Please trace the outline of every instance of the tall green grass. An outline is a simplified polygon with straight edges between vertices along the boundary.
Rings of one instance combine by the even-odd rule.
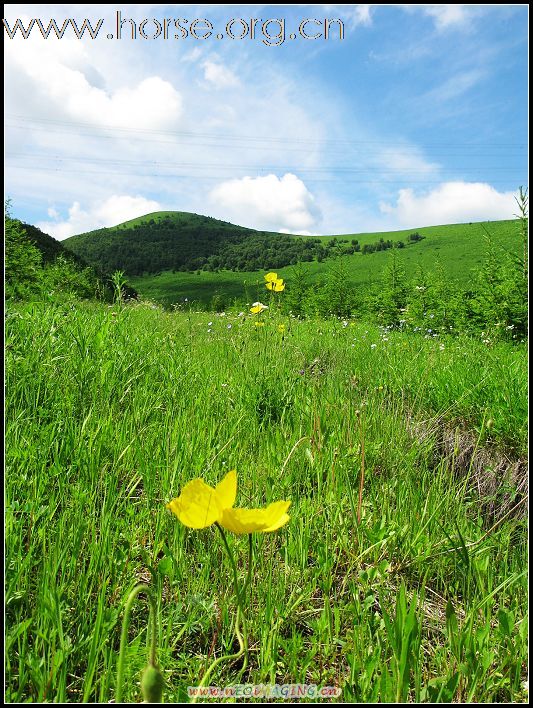
[[[523,701],[526,657],[526,528],[518,512],[488,521],[475,484],[439,453],[437,438],[443,424],[470,429],[481,447],[492,444],[512,455],[523,454],[526,442],[525,347],[503,343],[489,347],[477,340],[427,338],[337,321],[289,320],[267,313],[261,328],[247,314],[167,313],[148,305],[109,308],[101,305],[54,306],[36,303],[9,307],[6,326],[6,702],[107,702],[114,697],[121,617],[129,590],[137,581],[149,582],[159,602],[158,656],[167,683],[165,701],[187,700],[187,686],[196,686],[212,659],[235,648],[233,632],[235,609],[230,572],[213,528],[196,532],[182,526],[164,507],[189,479],[200,476],[214,484],[231,468],[238,469],[238,506],[259,506],[276,499],[292,499],[290,523],[278,533],[255,538],[255,565],[248,611],[250,662],[241,683],[311,683],[340,686],[345,701]],[[146,657],[147,611],[134,606],[127,655],[125,700],[140,700],[138,682]],[[239,674],[239,665],[222,664],[210,679],[211,685],[229,686]],[[230,541],[245,575],[246,540],[234,537]]]

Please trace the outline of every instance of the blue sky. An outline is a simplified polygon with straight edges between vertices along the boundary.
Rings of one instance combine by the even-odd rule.
[[[310,234],[363,232],[512,217],[516,210],[514,196],[520,185],[527,186],[528,6],[438,5],[234,5],[130,5],[115,7],[96,5],[5,5],[5,17],[11,29],[18,17],[27,28],[31,18],[62,23],[66,19],[104,21],[97,39],[77,39],[67,30],[63,39],[41,37],[36,25],[28,38],[5,39],[5,146],[6,196],[11,197],[13,214],[62,239],[79,232],[110,225],[159,209],[194,211],[255,228]],[[194,19],[210,21],[214,35],[202,40],[189,35],[176,39],[169,21],[169,39],[125,36],[132,24],[125,23],[122,40],[106,36],[115,33],[117,9],[123,19],[131,19],[151,37],[166,18],[188,28]],[[331,37],[307,40],[297,35],[301,21],[337,19],[343,23],[344,37],[339,39],[338,24],[331,25]],[[229,39],[224,28],[232,19],[234,35],[243,27],[255,22],[255,38]],[[305,24],[307,34],[320,31],[317,21]],[[285,41],[274,40],[284,21]],[[197,22],[197,36],[208,28]]]

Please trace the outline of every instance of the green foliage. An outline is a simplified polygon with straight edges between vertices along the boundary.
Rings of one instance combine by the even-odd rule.
[[[420,228],[421,240],[397,251],[397,255],[405,270],[409,281],[414,278],[420,266],[428,273],[436,269],[437,262],[441,262],[446,278],[453,289],[472,290],[472,271],[481,266],[484,256],[484,224],[474,223]],[[264,272],[272,269],[268,265],[264,270],[239,273],[230,271],[211,272],[201,271],[200,275],[193,277],[191,273],[165,271],[158,276],[130,277],[132,284],[143,296],[169,307],[187,298],[209,309],[212,296],[217,291],[230,301],[236,300],[244,305],[262,297]],[[349,285],[355,291],[359,309],[377,287],[389,262],[391,251],[379,251],[364,258],[359,253],[343,256]],[[521,224],[515,220],[490,223],[489,227],[499,245],[515,257],[521,257]],[[313,297],[319,290],[319,283],[325,281],[332,261],[319,254],[315,261],[306,262],[307,281]],[[276,269],[285,280],[289,291],[295,266],[286,266],[282,270]],[[400,238],[406,242],[411,231],[382,234],[384,240],[396,240]],[[375,243],[377,234],[357,235],[358,244]],[[328,237],[319,237],[325,255],[337,248],[338,243],[330,248],[325,248],[332,239]],[[309,237],[293,237],[303,241]]]
[[[283,300],[286,311],[290,312],[297,317],[303,317],[308,311],[308,302],[312,297],[309,281],[309,270],[302,264],[296,264],[291,275],[291,280],[286,289],[285,295]]]
[[[336,238],[303,237],[248,229],[212,218],[184,212],[159,212],[120,225],[70,237],[64,242],[66,247],[98,269],[110,271],[119,269],[131,276],[160,273],[169,270],[176,272],[204,270],[210,272],[229,270],[240,272],[276,269],[287,266],[351,255],[359,252],[368,253],[393,248],[393,241],[381,238],[374,243],[367,243],[361,248],[358,239]],[[405,243],[401,241],[396,244],[404,247]]]
[[[7,298],[19,299],[30,296],[40,290],[42,273],[42,257],[40,251],[31,242],[28,238],[21,222],[5,214],[5,271],[6,293]]]
[[[34,226],[25,224],[14,218],[6,211],[5,220],[5,251],[6,267],[5,271],[6,295],[8,299],[43,299],[47,300],[72,299],[109,299],[111,294],[108,287],[104,284],[105,276],[101,277],[80,257],[67,250],[57,241]],[[136,292],[123,281],[122,290],[125,296],[136,297]]]
[[[165,270],[180,271],[194,271],[201,269],[214,272],[221,270],[247,271],[279,267],[300,262],[312,261],[318,253],[329,252],[333,247],[323,247],[319,239],[303,239],[288,235],[252,230],[208,217],[183,212],[161,212],[117,226],[71,237],[64,242],[67,247],[97,268],[111,270],[122,270],[129,275],[140,275],[144,273],[159,273]]]
[[[487,231],[485,255],[484,262],[477,272],[477,286],[471,305],[472,318],[480,328],[484,328],[493,336],[502,336],[506,334],[516,337],[525,337],[527,333],[527,261],[516,258],[496,243],[491,233]],[[525,224],[521,229],[527,233],[527,220],[524,216]]]
[[[387,325],[398,326],[406,309],[407,301],[407,292],[408,290],[406,273],[398,257],[396,249],[394,250],[388,266],[385,271],[380,292],[376,299],[375,305],[379,321]]]
[[[516,199],[519,212],[516,216],[519,219],[522,242],[522,270],[524,279],[527,280],[528,274],[528,202],[528,190],[521,186],[519,189],[519,195]]]
[[[6,323],[5,642],[5,700],[9,703],[107,703],[116,697],[115,680],[125,593],[138,580],[148,581],[157,603],[157,660],[166,681],[165,700],[170,703],[186,698],[186,686],[196,686],[215,654],[234,650],[232,577],[212,530],[188,531],[163,507],[195,476],[215,485],[230,468],[239,472],[239,501],[254,508],[278,499],[291,499],[290,521],[279,533],[254,539],[261,562],[255,567],[248,616],[250,659],[241,683],[339,685],[345,702],[524,702],[527,671],[527,528],[517,511],[487,525],[472,464],[460,466],[462,426],[475,434],[477,456],[488,443],[501,445],[512,460],[527,450],[527,347],[502,341],[490,347],[465,335],[432,340],[397,330],[385,337],[377,326],[318,319],[294,320],[269,310],[261,315],[266,325],[256,328],[253,316],[175,313],[137,303],[118,308],[87,301],[74,304],[36,302],[8,303]],[[132,608],[124,682],[124,703],[140,700],[139,674],[146,665],[147,623],[143,608]],[[243,664],[222,664],[210,679],[211,685],[234,685]],[[442,456],[443,420],[452,428],[453,453]],[[356,519],[365,447],[361,522]],[[236,554],[246,550],[246,539],[231,538]],[[489,416],[495,422],[489,433],[483,423]]]
[[[328,269],[325,281],[318,293],[317,311],[322,316],[333,316],[345,318],[351,316],[355,309],[355,298],[353,290],[350,286],[348,279],[345,260],[340,258],[331,263]]]
[[[59,254],[57,258],[43,269],[42,280],[42,290],[50,298],[73,298],[92,299],[103,295],[103,290],[92,268],[87,266],[82,268],[75,262],[63,254]]]
[[[123,271],[117,270],[111,275],[110,281],[113,287],[114,295],[114,302],[119,305],[122,305],[124,301],[124,294],[123,289],[126,284]]]
[[[365,255],[369,253],[374,253],[380,251],[385,251],[391,249],[395,247],[405,247],[405,243],[403,241],[399,241],[395,244],[393,244],[392,240],[385,240],[381,237],[377,242],[373,243],[367,243],[363,245],[361,253]]]

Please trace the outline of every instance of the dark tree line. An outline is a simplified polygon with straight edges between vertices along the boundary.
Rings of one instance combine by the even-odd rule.
[[[103,229],[72,237],[64,242],[66,247],[96,268],[110,272],[121,270],[128,275],[153,274],[168,270],[177,271],[217,270],[251,271],[282,267],[300,262],[321,261],[329,258],[361,252],[366,253],[393,247],[392,242],[381,240],[375,244],[365,244],[362,249],[357,239],[348,240],[334,237],[325,242],[318,238],[306,237],[252,230],[208,217],[185,213],[177,213]],[[404,243],[400,241],[393,246],[404,247]]]

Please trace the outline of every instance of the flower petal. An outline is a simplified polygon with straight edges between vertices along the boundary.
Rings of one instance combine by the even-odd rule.
[[[220,519],[220,524],[225,528],[237,534],[248,534],[256,531],[261,532],[273,531],[278,529],[289,520],[289,516],[285,513],[290,505],[290,501],[279,501],[271,504],[267,507],[263,509],[224,509]]]
[[[277,273],[271,272],[270,272],[264,276],[265,280],[268,282],[272,282],[277,280]]]
[[[289,515],[285,513],[280,517],[278,521],[271,526],[265,529],[264,528],[264,532],[272,532],[277,530],[287,523],[289,521],[290,517]]]
[[[215,488],[216,493],[219,506],[222,509],[234,507],[237,489],[237,483],[236,470],[231,470],[219,484]]]
[[[288,521],[290,517],[286,513],[292,501],[277,501],[279,502],[274,502],[267,506],[265,510],[265,523],[268,524],[264,531],[272,531],[278,529]]]
[[[215,490],[204,482],[202,479],[194,479],[186,484],[183,488],[180,496],[172,500],[167,506],[178,518],[183,524],[191,528],[198,529],[205,528],[217,521],[221,513],[221,510]]]

